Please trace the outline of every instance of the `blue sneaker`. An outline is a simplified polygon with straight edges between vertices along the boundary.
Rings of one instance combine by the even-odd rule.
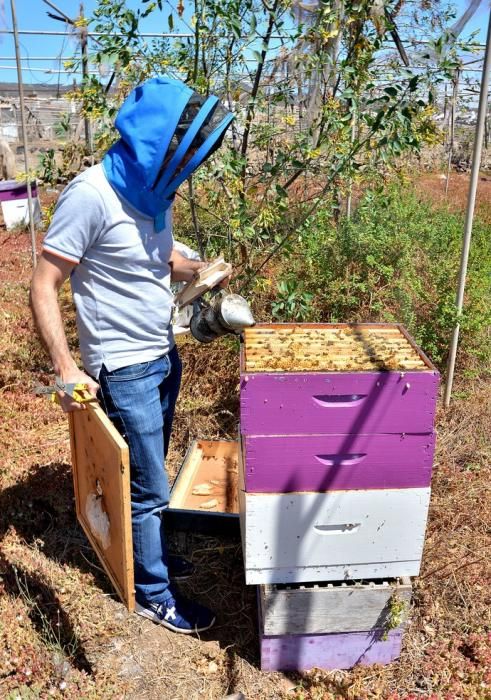
[[[173,581],[181,581],[190,578],[196,570],[193,563],[186,559],[177,555],[169,554],[167,563],[168,565],[169,578]]]
[[[210,610],[203,606],[186,599],[178,594],[174,593],[174,595],[162,603],[145,603],[145,605],[141,605],[137,602],[135,606],[135,612],[140,615],[149,619],[175,632],[186,634],[190,634],[202,632],[212,627],[216,619],[215,615]]]

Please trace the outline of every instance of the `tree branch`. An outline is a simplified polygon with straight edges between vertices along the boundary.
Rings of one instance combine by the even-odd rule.
[[[273,29],[275,25],[275,14],[279,5],[280,0],[274,0],[274,5],[270,8],[264,5],[269,13],[269,20],[267,30],[264,38],[263,45],[255,76],[251,93],[251,97],[246,115],[244,131],[240,151],[241,156],[245,157],[247,151],[251,127],[255,112],[256,99],[264,66],[265,57],[266,57]],[[241,178],[243,185],[245,181],[246,169],[246,164],[242,166]]]

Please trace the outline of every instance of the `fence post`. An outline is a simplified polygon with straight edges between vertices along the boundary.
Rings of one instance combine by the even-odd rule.
[[[82,59],[82,69],[83,79],[86,83],[89,77],[88,44],[88,33],[87,28],[82,21],[80,28],[80,39]],[[86,146],[90,155],[93,153],[92,134],[92,128],[89,117],[85,116],[84,119],[84,125]],[[80,20],[84,20],[84,7],[82,2],[80,5],[80,12],[79,16]]]
[[[447,368],[447,379],[445,387],[444,400],[445,407],[449,407],[452,389],[460,328],[459,319],[462,315],[466,277],[472,231],[475,204],[481,159],[485,121],[487,112],[488,94],[488,87],[491,71],[491,11],[489,16],[487,37],[480,90],[480,94],[473,153],[467,208],[464,231],[457,293],[456,297],[457,321],[453,331],[449,352],[449,356]]]
[[[19,45],[17,27],[15,0],[11,0],[11,10],[14,38],[18,82],[22,137],[24,154],[26,178],[28,201],[28,207],[31,242],[32,265],[35,267],[37,263],[36,245],[31,184],[31,179],[29,171],[29,165],[26,126],[24,104],[24,96],[22,72],[20,60]]]

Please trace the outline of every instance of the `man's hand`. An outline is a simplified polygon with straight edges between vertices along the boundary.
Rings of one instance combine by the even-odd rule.
[[[171,281],[176,282],[184,281],[185,282],[190,282],[197,278],[199,274],[199,272],[207,268],[212,263],[192,260],[185,257],[175,249],[173,249],[170,259],[171,273]],[[218,286],[223,287],[221,288],[227,287],[231,279],[231,275],[221,281]]]
[[[92,378],[79,369],[76,369],[65,374],[60,375],[60,379],[66,384],[71,384],[71,383],[87,385],[87,390],[91,395],[92,397],[96,398],[97,393],[99,386]],[[57,392],[60,404],[64,412],[70,412],[79,410],[83,410],[86,408],[85,404],[77,401],[64,392]]]
[[[171,267],[171,282],[188,282],[192,281],[199,271],[207,267],[209,263],[189,259],[184,256],[174,248],[172,251],[169,262]]]

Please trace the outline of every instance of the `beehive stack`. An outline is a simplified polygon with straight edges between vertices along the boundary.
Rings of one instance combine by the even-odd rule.
[[[261,664],[264,669],[346,668],[358,663],[388,662],[399,654],[404,616],[392,594],[400,595],[402,578],[419,574],[429,500],[434,441],[433,423],[439,375],[401,326],[372,324],[350,325],[295,325],[261,325],[245,331],[241,362],[241,430],[242,452],[239,495],[246,582],[260,585]],[[280,614],[287,619],[297,605],[296,625],[276,625],[275,618]],[[346,614],[335,622],[332,613],[317,615],[319,605],[327,610],[346,609]],[[383,627],[393,626],[395,619],[399,626],[385,637]],[[371,614],[354,615],[356,598],[359,609]],[[290,587],[280,596],[278,585]],[[357,597],[347,583],[357,586]],[[405,578],[405,595],[411,583]],[[318,620],[313,625],[301,620]],[[326,588],[326,582],[338,582]],[[390,614],[397,607],[398,616]]]

